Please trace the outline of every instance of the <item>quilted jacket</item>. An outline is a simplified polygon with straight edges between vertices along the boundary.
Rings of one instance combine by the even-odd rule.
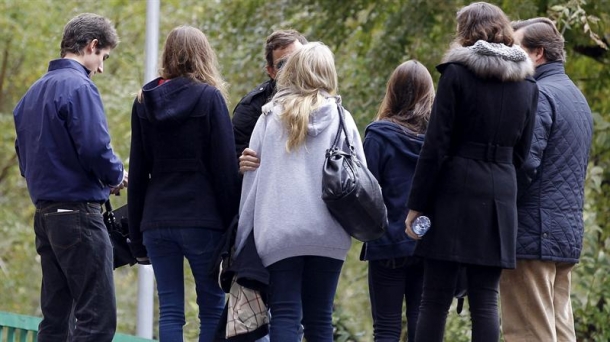
[[[578,262],[581,251],[584,226],[583,219],[584,184],[593,127],[591,111],[584,96],[565,73],[564,66],[561,62],[552,62],[537,67],[535,76],[539,89],[539,100],[534,135],[530,153],[524,166],[518,174],[518,215],[517,258],[569,262]]]

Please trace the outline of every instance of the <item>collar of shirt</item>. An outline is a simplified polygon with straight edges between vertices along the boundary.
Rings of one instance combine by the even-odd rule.
[[[91,72],[83,65],[76,61],[72,59],[64,58],[60,58],[62,59],[58,59],[50,61],[48,69],[49,72],[55,70],[67,68],[71,68],[81,72],[88,78]]]

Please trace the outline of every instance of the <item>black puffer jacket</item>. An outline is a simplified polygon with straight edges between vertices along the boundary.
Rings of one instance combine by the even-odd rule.
[[[522,170],[518,174],[518,226],[517,257],[521,259],[535,259],[568,262],[578,262],[582,247],[584,186],[593,126],[591,111],[584,96],[566,74],[562,62],[552,62],[537,67],[535,77],[540,92],[534,135],[530,153]]]
[[[262,106],[269,101],[275,92],[275,81],[271,79],[258,86],[240,100],[234,110],[232,120],[235,138],[236,154],[238,159],[244,149],[249,146],[250,138],[257,121],[262,112]]]

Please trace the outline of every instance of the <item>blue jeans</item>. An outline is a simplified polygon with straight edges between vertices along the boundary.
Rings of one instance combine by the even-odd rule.
[[[419,318],[416,331],[416,342],[443,342],[445,326],[448,311],[452,302],[458,278],[460,267],[460,263],[439,260],[425,259],[424,284]],[[499,341],[498,291],[500,277],[502,269],[498,267],[493,267],[465,264],[461,264],[466,269],[468,284],[468,301],[472,324],[472,342],[494,342]]]
[[[269,304],[271,313],[270,332],[270,342],[295,342],[300,341],[301,322],[304,328],[304,337],[309,342],[333,342],[332,314],[333,302],[343,261],[330,258],[314,256],[300,256],[282,260],[267,267],[270,274]]]
[[[41,258],[42,277],[41,300],[41,307],[43,318],[39,326],[38,341],[42,342],[71,341],[111,342],[116,329],[116,307],[113,277],[113,253],[111,243],[103,220],[100,203],[72,202],[42,202],[37,204],[34,222],[37,251]],[[74,329],[68,338],[70,326]]]
[[[225,294],[212,276],[210,271],[214,252],[222,237],[222,232],[203,228],[157,228],[143,231],[143,242],[147,249],[153,268],[157,284],[160,316],[159,323],[159,336],[161,342],[178,342],[183,341],[183,327],[185,323],[184,276],[184,257],[188,261],[195,280],[197,299],[199,310],[200,329],[199,342],[210,342],[214,340],[215,331],[224,308]]]
[[[402,328],[402,316],[403,298],[406,303],[406,310],[408,341],[413,342],[414,340],[422,292],[424,272],[422,262],[412,258],[399,258],[386,260],[375,260],[369,261],[369,271],[368,275],[371,306],[374,330],[374,341],[379,342],[395,342],[400,340]]]

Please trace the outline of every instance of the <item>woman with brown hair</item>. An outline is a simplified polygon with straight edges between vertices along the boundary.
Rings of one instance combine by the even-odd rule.
[[[134,103],[132,113],[132,136],[130,156],[129,223],[132,248],[139,262],[145,263],[150,259],[156,277],[160,311],[159,328],[160,341],[183,341],[184,309],[184,257],[188,261],[195,280],[200,323],[200,342],[211,342],[224,307],[224,293],[210,273],[214,252],[231,220],[237,213],[239,197],[239,181],[232,127],[225,100],[224,82],[219,74],[215,54],[203,33],[195,27],[180,26],[170,32],[166,41],[162,58],[161,76],[145,85]]]
[[[381,238],[364,244],[361,259],[369,261],[369,290],[374,327],[374,341],[399,341],[402,329],[402,304],[406,300],[406,314],[408,330],[408,342],[414,340],[423,283],[423,265],[412,257],[416,241],[404,234],[404,221],[407,215],[406,203],[411,185],[411,181],[422,145],[434,98],[434,88],[432,79],[426,67],[414,60],[409,60],[396,67],[388,82],[386,93],[377,115],[376,121],[370,124],[365,131],[364,149],[369,169],[377,179],[383,190],[383,198],[388,211],[389,224],[386,233]]]
[[[468,285],[468,299],[472,322],[472,341],[499,341],[498,288],[502,268],[515,268],[515,246],[517,222],[516,197],[517,193],[516,170],[522,166],[528,152],[532,137],[538,93],[536,84],[532,78],[533,66],[526,53],[513,42],[513,31],[508,19],[498,6],[478,1],[463,8],[457,12],[457,38],[437,69],[442,72],[426,136],[414,176],[408,203],[409,213],[406,220],[406,232],[411,238],[420,239],[413,231],[411,226],[415,218],[423,214],[431,218],[432,227],[419,241],[414,254],[424,258],[424,281],[422,299],[416,333],[416,342],[442,341],[447,313],[452,301],[460,269],[465,269]]]

